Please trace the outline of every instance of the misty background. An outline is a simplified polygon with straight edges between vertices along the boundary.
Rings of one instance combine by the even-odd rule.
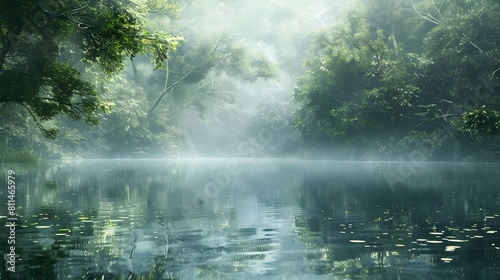
[[[228,44],[242,46],[252,53],[256,53],[266,58],[275,72],[272,77],[262,77],[225,80],[225,85],[210,89],[215,95],[207,94],[200,103],[187,106],[181,117],[180,128],[185,130],[188,145],[180,156],[224,157],[233,156],[239,157],[246,156],[258,157],[291,156],[301,146],[300,133],[292,129],[293,113],[298,107],[292,102],[291,95],[295,77],[304,73],[303,63],[311,46],[314,42],[314,34],[335,21],[335,16],[342,6],[342,0],[335,4],[330,1],[202,1],[187,1],[184,5],[179,19],[171,23],[161,22],[167,30],[176,30],[186,38],[184,47],[189,48],[203,40],[226,40]],[[231,95],[221,103],[215,104],[219,99],[222,94]],[[142,73],[147,72],[148,62],[144,61]]]
[[[398,278],[467,279],[498,279],[500,191],[498,187],[500,150],[500,41],[500,8],[498,0],[222,1],[210,0],[44,0],[0,1],[0,164],[7,172],[0,172],[0,195],[7,203],[0,216],[9,226],[0,228],[0,238],[16,244],[4,243],[8,258],[0,270],[0,278],[33,279],[293,279]],[[10,274],[15,265],[19,274]]]
[[[299,158],[426,161],[447,160],[496,161],[500,155],[500,104],[498,94],[498,2],[487,0],[477,2],[378,0],[340,1],[149,1],[102,2],[102,15],[75,2],[57,5],[31,3],[17,7],[5,6],[0,78],[2,82],[0,139],[3,160],[95,158],[264,157],[295,157]],[[37,19],[18,27],[19,18]]]

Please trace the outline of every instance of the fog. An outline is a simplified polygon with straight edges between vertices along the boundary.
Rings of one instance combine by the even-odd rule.
[[[222,33],[229,34],[233,42],[244,43],[252,51],[261,53],[275,65],[278,76],[270,80],[261,78],[251,82],[237,81],[234,90],[234,102],[218,107],[208,109],[202,118],[193,114],[193,109],[184,113],[182,124],[186,130],[192,143],[191,150],[183,156],[208,157],[276,157],[293,156],[301,145],[300,134],[291,127],[292,113],[297,109],[297,105],[293,104],[291,96],[295,77],[304,73],[303,62],[314,40],[313,35],[317,32],[333,23],[343,1],[224,1],[194,1],[184,6],[177,27],[181,34],[185,34],[186,44],[196,41],[195,36],[215,37]],[[273,118],[275,122],[266,122],[265,118]],[[189,31],[194,29],[197,33],[190,36]]]
[[[0,78],[4,87],[1,92],[2,120],[0,139],[5,151],[2,156],[8,160],[18,157],[52,159],[230,157],[296,158],[345,160],[424,161],[497,161],[500,154],[498,84],[498,44],[495,5],[489,1],[462,6],[445,0],[438,5],[435,1],[367,0],[337,1],[152,1],[99,2],[101,13],[86,6],[37,4],[30,9],[19,8],[25,19],[22,29],[17,28],[14,18],[5,17]],[[455,22],[468,22],[472,25],[456,27]],[[480,13],[482,22],[476,25],[474,20]]]
[[[234,0],[122,0],[90,1],[65,0],[0,1],[0,121],[0,195],[6,202],[0,212],[0,237],[6,248],[0,279],[414,279],[498,279],[500,216],[500,99],[497,91],[500,84],[500,16],[498,0],[465,1],[447,0],[252,1]]]

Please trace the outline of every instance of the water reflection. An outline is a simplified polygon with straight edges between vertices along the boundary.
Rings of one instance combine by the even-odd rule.
[[[399,167],[398,163],[347,163],[282,160],[212,160],[79,161],[57,162],[47,168],[33,169],[18,167],[18,221],[16,249],[19,255],[15,274],[8,274],[2,266],[2,279],[143,279],[342,279],[349,278],[372,279],[443,279],[447,278],[496,279],[500,277],[499,258],[500,198],[498,165],[465,165],[427,164],[400,180],[392,180]],[[1,197],[7,197],[6,189],[0,189]],[[2,228],[2,237],[6,241],[7,232]]]

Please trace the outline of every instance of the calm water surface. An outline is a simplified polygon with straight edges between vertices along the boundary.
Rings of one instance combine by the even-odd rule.
[[[5,261],[0,275],[2,279],[288,279],[500,279],[500,165],[372,163],[287,160],[206,159],[202,160],[96,160],[55,162],[44,168],[30,168],[5,164],[2,168],[0,193],[2,204],[0,211],[2,225],[7,224],[7,170],[12,169],[16,171],[16,273],[8,273]],[[0,239],[3,255],[7,253],[9,229],[2,226]]]

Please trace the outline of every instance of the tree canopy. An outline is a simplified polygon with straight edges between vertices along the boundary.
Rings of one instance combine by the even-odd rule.
[[[483,155],[498,156],[500,121],[499,117],[500,102],[491,85],[497,85],[500,73],[499,50],[500,19],[499,6],[495,1],[366,1],[357,1],[347,8],[342,20],[317,36],[317,43],[306,63],[307,73],[297,81],[293,99],[301,105],[301,109],[297,111],[295,125],[309,143],[336,147],[340,150],[355,151],[360,156],[379,158],[393,158],[398,154],[411,153],[416,149],[423,150],[421,160],[441,158],[461,148],[464,156]],[[441,132],[446,136],[438,140],[433,135]]]
[[[76,120],[82,120],[89,124],[97,124],[99,111],[107,113],[112,105],[104,100],[97,92],[96,83],[84,75],[86,71],[93,71],[95,75],[99,74],[110,75],[123,69],[125,58],[151,52],[156,67],[162,67],[169,51],[173,51],[182,42],[182,37],[170,35],[164,32],[150,31],[146,18],[148,11],[165,10],[175,14],[176,6],[174,2],[142,1],[31,1],[0,1],[0,82],[2,86],[0,90],[0,103],[7,106],[15,104],[25,108],[46,137],[54,139],[57,134],[57,128],[45,128],[41,122],[53,119],[56,115],[64,115]]]
[[[170,0],[82,1],[27,0],[20,2],[0,1],[0,113],[4,121],[0,126],[0,144],[6,149],[38,151],[49,157],[156,157],[180,155],[299,156],[329,156],[358,159],[396,159],[402,155],[419,161],[500,158],[500,97],[498,93],[500,69],[499,54],[500,15],[498,1],[406,0],[356,0],[334,3],[319,0],[289,2],[257,0],[251,3],[213,0],[179,1]]]

